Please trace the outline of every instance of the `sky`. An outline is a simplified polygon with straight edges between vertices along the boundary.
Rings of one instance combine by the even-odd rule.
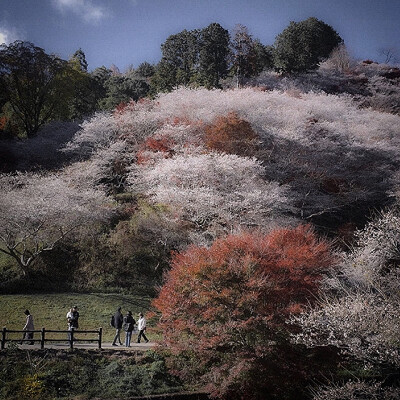
[[[333,27],[343,39],[350,53],[357,59],[385,60],[379,52],[383,49],[391,49],[400,57],[400,0],[0,0],[0,43],[8,44],[16,40],[29,41],[42,48],[48,53],[53,53],[64,59],[68,59],[79,47],[84,51],[90,70],[103,66],[109,67],[113,64],[123,71],[130,66],[136,67],[143,62],[157,63],[161,57],[160,46],[169,36],[185,29],[189,30],[203,28],[215,21],[231,32],[237,24],[245,25],[254,38],[258,38],[264,45],[272,45],[277,35],[285,29],[291,21],[300,21],[314,16]]]

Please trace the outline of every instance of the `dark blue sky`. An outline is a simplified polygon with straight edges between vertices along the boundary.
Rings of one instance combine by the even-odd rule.
[[[50,53],[55,53],[67,60],[79,47],[85,52],[90,70],[102,65],[109,67],[113,63],[123,70],[132,63],[134,67],[144,61],[154,63],[158,62],[161,55],[160,46],[169,35],[188,29],[202,28],[213,22],[217,22],[230,31],[239,23],[248,27],[251,34],[265,44],[273,44],[276,36],[292,21],[298,21],[314,16],[332,26],[344,40],[350,52],[357,58],[367,58],[382,61],[378,51],[382,48],[392,48],[400,54],[400,0],[197,0],[0,0],[0,42],[9,42],[17,39],[28,40]]]

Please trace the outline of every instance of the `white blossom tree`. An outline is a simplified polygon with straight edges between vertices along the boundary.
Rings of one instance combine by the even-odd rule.
[[[233,91],[179,89],[171,93],[161,94],[155,99],[129,104],[124,108],[106,116],[98,116],[84,124],[70,145],[83,155],[94,154],[98,164],[97,173],[105,174],[104,179],[97,177],[99,182],[113,182],[111,186],[125,189],[126,173],[129,167],[140,160],[154,165],[166,158],[206,153],[203,128],[220,116],[233,112],[250,124],[260,141],[260,150],[256,155],[266,169],[263,177],[287,186],[293,212],[297,217],[317,224],[328,229],[333,230],[348,222],[352,223],[364,218],[369,209],[381,206],[387,202],[394,185],[400,159],[398,149],[400,142],[398,131],[400,116],[360,108],[350,95],[335,96],[322,93],[281,90],[264,91],[247,88]],[[161,146],[168,143],[167,152],[155,149],[157,143]],[[123,169],[109,168],[115,165],[121,165],[123,160]],[[115,143],[123,141],[123,145]],[[153,146],[148,145],[152,140]]]
[[[81,129],[75,134],[73,139],[64,146],[63,151],[66,152],[76,152],[82,156],[87,156],[93,154],[97,149],[109,146],[118,136],[118,128],[114,119],[111,114],[105,112],[103,113],[98,113],[90,119],[83,122],[80,126]]]
[[[248,228],[262,227],[279,214],[289,210],[289,201],[286,195],[286,188],[274,182],[266,182],[263,177],[264,168],[254,159],[224,154],[210,153],[194,155],[182,155],[160,161],[155,165],[135,167],[130,176],[130,181],[134,190],[146,194],[154,202],[168,205],[175,215],[191,223],[196,229],[205,231],[214,238],[219,233],[232,231],[236,225]]]
[[[400,313],[400,213],[398,208],[394,208],[377,217],[363,230],[359,232],[357,245],[349,255],[344,257],[343,262],[325,281],[325,294],[318,307],[312,309],[300,316],[293,318],[291,322],[301,326],[302,332],[294,337],[295,341],[309,346],[335,346],[345,354],[363,363],[366,369],[383,365],[399,368],[400,364]],[[344,397],[321,397],[316,398],[327,399],[341,399]],[[366,392],[370,390],[366,384]]]
[[[101,190],[93,188],[75,177],[64,172],[44,175],[30,173],[0,176],[0,184],[2,191],[0,198],[0,251],[15,259],[21,271],[24,275],[28,274],[32,265],[41,253],[51,250],[72,231],[87,223],[104,219],[113,210],[107,203],[107,199]]]
[[[396,400],[400,398],[400,388],[383,386],[382,383],[376,382],[372,382],[368,383],[364,381],[356,380],[346,382],[343,386],[338,385],[326,386],[318,388],[317,390],[313,391],[313,399],[316,400],[373,400]]]

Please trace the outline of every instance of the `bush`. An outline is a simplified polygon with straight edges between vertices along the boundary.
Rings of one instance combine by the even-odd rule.
[[[217,117],[213,123],[205,128],[205,140],[206,146],[210,149],[231,154],[235,154],[243,156],[254,156],[258,146],[259,138],[252,128],[250,123],[245,120],[240,118],[236,112],[231,112],[225,116]]]
[[[143,396],[160,393],[177,392],[184,390],[182,383],[175,377],[169,374],[166,367],[164,358],[160,355],[150,352],[145,356],[120,355],[117,359],[113,356],[96,352],[92,353],[84,350],[76,350],[72,353],[58,352],[54,350],[34,351],[27,353],[20,351],[12,354],[7,349],[5,356],[0,358],[0,380],[6,383],[0,387],[0,399],[9,400],[18,400],[22,399],[37,400],[60,398],[89,398],[108,399],[121,398],[121,396]]]

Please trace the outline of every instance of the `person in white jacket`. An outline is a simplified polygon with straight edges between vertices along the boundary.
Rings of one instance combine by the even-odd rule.
[[[29,345],[33,345],[34,344],[33,337],[34,332],[28,332],[34,330],[34,326],[33,317],[30,313],[29,310],[25,310],[24,313],[26,316],[26,322],[24,327],[23,328],[24,331],[28,331],[26,332],[24,332],[23,338],[23,342],[26,338],[26,340],[30,340]]]
[[[144,317],[143,313],[140,312],[139,314],[138,325],[138,338],[137,342],[140,343],[142,336],[146,343],[150,342],[149,341],[145,334],[146,326],[146,320]]]

